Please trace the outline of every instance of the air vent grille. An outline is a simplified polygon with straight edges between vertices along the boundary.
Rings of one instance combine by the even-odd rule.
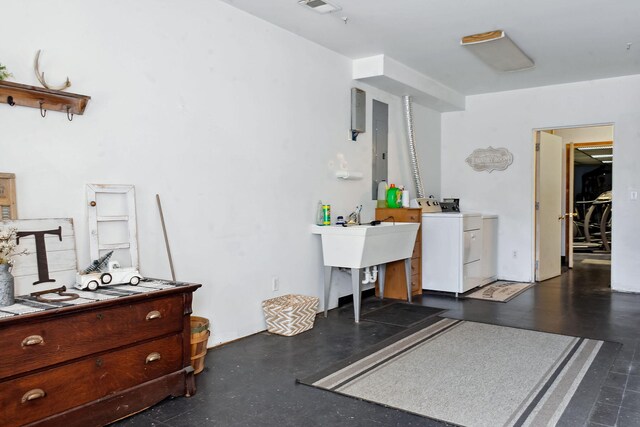
[[[341,10],[341,7],[330,3],[323,0],[301,0],[297,3],[308,8],[318,13],[323,14],[329,13]]]

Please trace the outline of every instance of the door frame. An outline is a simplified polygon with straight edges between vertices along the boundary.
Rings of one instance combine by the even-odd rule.
[[[566,264],[569,269],[573,268],[573,223],[575,207],[574,201],[575,164],[574,151],[576,147],[576,143],[572,142],[568,143],[563,142],[565,146],[565,221],[564,232],[565,250],[564,255],[566,260]]]
[[[535,281],[536,273],[536,254],[538,217],[537,216],[536,206],[538,179],[538,158],[536,150],[536,144],[538,141],[538,133],[544,131],[553,133],[553,130],[583,128],[609,126],[613,126],[613,139],[612,143],[615,142],[615,122],[603,122],[578,125],[562,125],[534,128],[532,130],[532,145],[531,143],[532,156],[533,178],[531,187],[532,191],[531,196],[531,204],[530,206],[532,214],[531,234],[532,236],[531,245],[530,276],[532,281]],[[612,190],[613,201],[612,199],[612,211],[615,206],[615,198],[616,194],[613,185]],[[614,262],[612,249],[611,254],[611,258],[612,278]],[[615,161],[611,169],[615,179]],[[592,144],[590,143],[582,143],[585,144]]]
[[[574,149],[582,147],[599,146],[609,146],[614,147],[614,140],[610,140],[606,141],[584,142],[565,144],[567,156],[566,161],[567,168],[566,185],[566,194],[565,205],[568,214],[570,207],[573,213],[575,209],[574,201],[572,199],[574,189],[569,187],[575,180],[575,172],[574,168],[575,164],[570,168],[573,173],[570,184],[569,179],[569,164],[570,158],[569,154],[570,146]],[[565,255],[567,258],[569,268],[573,268],[573,249],[572,216],[566,216],[565,219],[566,222],[565,227]],[[612,172],[615,163],[612,163]],[[571,160],[573,160],[573,156],[571,156]]]

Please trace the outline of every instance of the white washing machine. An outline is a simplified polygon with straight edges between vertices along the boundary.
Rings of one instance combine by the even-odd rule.
[[[482,262],[483,246],[483,217],[481,213],[459,212],[444,212],[440,213],[422,213],[422,288],[428,290],[451,292],[457,295],[478,286],[495,281],[495,269],[488,269]]]

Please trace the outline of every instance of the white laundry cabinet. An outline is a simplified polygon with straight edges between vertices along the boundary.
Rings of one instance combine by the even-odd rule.
[[[449,292],[457,294],[466,292],[471,289],[491,282],[495,280],[496,253],[495,248],[497,225],[497,217],[490,216],[484,217],[478,213],[428,213],[422,215],[422,289]]]

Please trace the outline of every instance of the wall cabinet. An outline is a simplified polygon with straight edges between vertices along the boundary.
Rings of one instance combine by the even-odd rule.
[[[400,260],[387,264],[385,279],[385,298],[407,300],[406,279],[404,260]],[[376,220],[385,221],[421,223],[421,208],[377,208],[375,215]],[[422,263],[421,232],[419,227],[411,262],[411,290],[412,296],[418,295],[422,293]],[[376,282],[376,295],[379,295],[378,285]]]
[[[422,279],[423,289],[455,293],[457,295],[466,292],[475,287],[483,285],[495,280],[495,241],[493,227],[485,245],[485,234],[484,220],[480,214],[470,213],[430,213],[422,215]],[[488,223],[493,226],[496,222]]]

